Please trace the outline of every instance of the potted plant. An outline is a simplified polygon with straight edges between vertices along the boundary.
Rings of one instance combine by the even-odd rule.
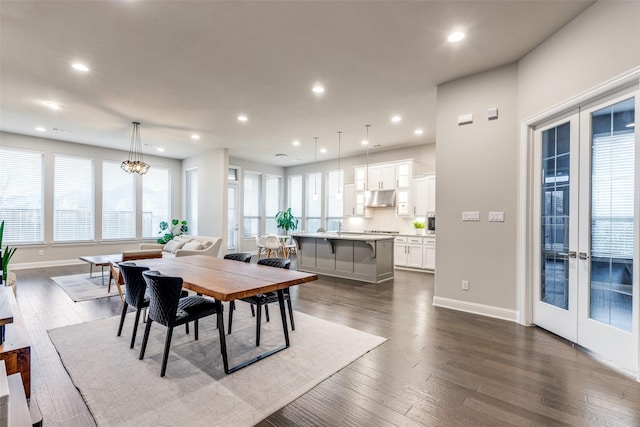
[[[171,240],[175,237],[183,234],[184,233],[188,232],[187,220],[172,219],[171,224],[170,224],[165,221],[160,222],[159,226],[160,228],[159,234],[163,236],[157,239],[157,243],[161,244],[165,244]]]
[[[298,225],[299,221],[292,213],[290,207],[285,211],[279,211],[275,216],[276,223],[278,228],[284,230],[287,235],[292,231],[296,230]]]
[[[416,221],[412,223],[416,233],[416,235],[420,235],[424,234],[425,222]]]
[[[0,284],[7,281],[8,271],[8,265],[10,260],[14,254],[17,248],[4,247],[6,248],[2,252],[2,245],[4,226],[5,223],[4,220],[0,224],[0,263],[2,275],[0,277]]]

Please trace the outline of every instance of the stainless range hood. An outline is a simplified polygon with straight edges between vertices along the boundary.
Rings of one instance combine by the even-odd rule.
[[[365,198],[365,207],[396,207],[395,196],[395,190],[376,190],[370,192],[370,196]]]

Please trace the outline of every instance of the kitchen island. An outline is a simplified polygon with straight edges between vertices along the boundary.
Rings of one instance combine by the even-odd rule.
[[[291,236],[297,241],[299,248],[297,266],[297,270],[372,283],[377,283],[394,278],[394,236],[329,232],[326,233],[302,233]]]

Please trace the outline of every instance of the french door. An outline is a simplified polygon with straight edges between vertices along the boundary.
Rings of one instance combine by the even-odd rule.
[[[539,326],[593,351],[618,366],[637,373],[638,366],[638,328],[639,324],[638,281],[638,189],[639,164],[635,126],[638,97],[636,92],[583,107],[561,119],[535,129],[534,138],[537,176],[535,210],[539,214],[535,223],[537,252],[534,267],[538,273],[534,288],[534,323]]]
[[[237,252],[239,241],[239,192],[238,183],[234,181],[235,182],[229,182],[228,187],[228,206],[227,219],[228,223],[227,228],[227,253]]]

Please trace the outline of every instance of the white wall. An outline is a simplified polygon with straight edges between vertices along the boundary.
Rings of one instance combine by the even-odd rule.
[[[198,168],[198,235],[224,238],[221,248],[226,248],[227,232],[227,204],[228,196],[227,192],[228,186],[228,149],[214,149],[194,157],[186,159],[182,162],[182,171],[184,176],[187,169]],[[184,186],[181,186],[183,198],[185,193]]]
[[[53,244],[53,192],[54,160],[55,154],[67,154],[86,157],[94,159],[96,171],[95,183],[96,189],[96,238],[99,238],[102,223],[100,215],[102,203],[101,197],[102,193],[102,163],[105,159],[120,162],[127,158],[128,152],[43,138],[0,132],[0,146],[5,147],[20,148],[42,152],[44,157],[45,197],[44,201],[45,219],[45,242],[41,245],[20,245],[11,262],[12,268],[59,263],[79,262],[78,257],[84,255],[93,255],[119,253],[125,250],[133,250],[138,248],[140,235],[137,239],[131,241],[101,242],[97,241],[89,243],[73,244]],[[145,155],[145,161],[153,167],[162,167],[170,169],[172,182],[171,209],[173,216],[178,216],[181,211],[180,187],[181,183],[181,161],[159,157]],[[141,177],[136,175],[138,192],[141,196]],[[43,250],[43,256],[39,255],[39,250]],[[142,223],[139,216],[138,224]]]
[[[437,225],[436,298],[445,306],[447,300],[455,300],[468,305],[467,309],[474,311],[473,304],[481,304],[514,311],[516,307],[516,201],[517,97],[517,66],[513,64],[440,85],[438,89],[436,162],[438,167],[436,196],[437,202]],[[461,222],[462,211],[479,211],[481,220],[477,222]],[[506,221],[499,223],[488,223],[488,211],[503,211]],[[458,115],[473,113],[474,123],[461,126],[457,124]],[[499,119],[487,120],[487,108],[498,107]],[[471,283],[468,291],[461,290],[461,280],[467,280]]]
[[[515,320],[517,316],[516,265],[520,255],[516,231],[516,209],[519,197],[519,166],[520,122],[588,91],[594,87],[640,65],[640,2],[624,1],[599,1],[519,61],[517,66],[511,65],[442,84],[438,88],[437,121],[437,203],[438,229],[435,301],[451,307]],[[479,210],[482,218],[481,223],[461,223],[460,218],[462,210]],[[505,223],[488,223],[485,216],[489,210],[505,210]],[[455,121],[458,114],[474,113],[474,125],[458,127]],[[501,119],[494,122],[485,121],[488,107],[498,107]],[[460,289],[462,279],[470,280],[470,290],[465,292]]]
[[[614,77],[632,68],[640,65],[640,1],[599,1],[585,11],[553,36],[524,57],[519,63],[519,81],[518,85],[519,107],[519,117],[523,119],[546,110]]]

